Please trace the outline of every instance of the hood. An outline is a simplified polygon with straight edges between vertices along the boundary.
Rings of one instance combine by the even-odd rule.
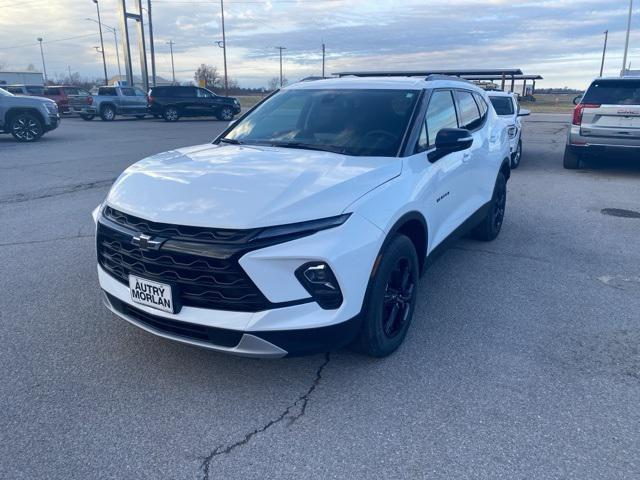
[[[402,165],[401,158],[347,156],[333,153],[286,148],[206,144],[166,152],[145,159],[129,167],[114,184],[107,198],[107,203],[115,209],[149,220],[164,223],[221,228],[241,229],[285,224],[317,219],[341,214],[347,206],[371,190],[400,174]]]

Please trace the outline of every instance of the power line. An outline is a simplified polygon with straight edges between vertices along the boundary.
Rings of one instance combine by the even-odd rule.
[[[98,33],[90,33],[92,34],[87,34],[74,36],[70,37],[46,41],[42,40],[44,44],[48,44],[67,41],[82,38],[92,37],[98,35]],[[29,43],[10,46],[0,47],[0,50],[5,50],[18,48],[38,45],[38,42],[33,42]]]

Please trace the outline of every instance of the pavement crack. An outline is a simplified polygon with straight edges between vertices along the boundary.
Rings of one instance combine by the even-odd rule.
[[[108,187],[112,185],[116,178],[112,178],[110,179],[102,180],[69,185],[46,189],[30,193],[20,193],[11,195],[7,195],[0,197],[0,204],[8,204],[28,202],[29,201],[54,197],[67,194],[88,190]]]
[[[11,246],[17,246],[26,245],[48,243],[50,242],[61,241],[79,239],[83,238],[94,237],[94,234],[86,234],[84,235],[78,234],[76,235],[63,237],[59,237],[48,239],[36,240],[32,240],[16,242],[0,243],[0,247]]]
[[[240,440],[230,444],[219,445],[202,460],[201,468],[203,473],[202,480],[209,480],[211,463],[216,457],[228,454],[237,448],[250,442],[253,437],[265,431],[286,419],[289,420],[288,426],[292,424],[300,418],[305,415],[310,397],[317,387],[322,379],[322,372],[330,361],[330,354],[327,352],[321,365],[317,368],[314,380],[305,393],[300,396],[275,418],[249,432]]]

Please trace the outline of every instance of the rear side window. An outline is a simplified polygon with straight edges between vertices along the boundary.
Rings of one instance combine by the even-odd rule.
[[[136,94],[134,89],[132,88],[121,88],[121,92],[123,96],[135,96]]]
[[[61,95],[61,89],[59,88],[46,88],[45,90],[45,94],[50,95]]]
[[[480,94],[476,93],[473,94],[480,111],[481,121],[483,122],[486,117],[488,110],[488,106],[485,100]]]
[[[100,87],[98,90],[98,95],[105,96],[117,96],[117,93],[115,88],[111,87]]]
[[[582,103],[613,105],[640,105],[640,80],[602,80],[593,82],[583,98]]]
[[[441,130],[445,128],[458,128],[458,123],[454,101],[451,90],[439,90],[433,92],[430,99],[425,119],[426,123],[426,136],[424,130],[419,140],[423,145],[419,145],[419,149],[425,149],[434,146],[437,134]]]
[[[490,100],[495,110],[498,115],[514,115],[514,105],[510,97],[490,97]]]
[[[68,95],[79,95],[80,91],[80,89],[73,87],[64,87],[64,92]]]
[[[458,99],[458,103],[460,120],[460,128],[464,128],[469,130],[473,130],[479,127],[482,122],[482,118],[478,106],[471,93],[467,91],[457,91],[456,94]]]
[[[178,87],[175,92],[175,97],[186,98],[192,98],[196,96],[196,92],[194,87]]]
[[[28,86],[26,87],[27,93],[28,93],[32,95],[44,95],[44,87],[36,86]]]
[[[21,87],[14,87],[8,86],[10,87],[4,87],[5,89],[11,93],[16,94],[22,94],[23,92],[23,91]]]

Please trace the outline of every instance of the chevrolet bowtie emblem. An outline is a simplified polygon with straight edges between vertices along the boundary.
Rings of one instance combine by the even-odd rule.
[[[152,237],[144,234],[133,236],[132,243],[142,249],[158,250],[164,241],[164,239],[152,239]]]

